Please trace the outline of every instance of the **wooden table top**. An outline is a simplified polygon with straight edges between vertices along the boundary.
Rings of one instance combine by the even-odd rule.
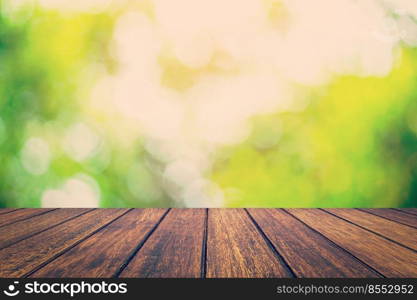
[[[417,209],[156,209],[0,209],[0,277],[77,277],[81,278],[118,277],[230,278],[283,277],[417,277]]]

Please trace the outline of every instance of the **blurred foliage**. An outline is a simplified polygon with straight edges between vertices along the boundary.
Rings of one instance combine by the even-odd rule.
[[[309,104],[305,111],[261,117],[254,120],[255,131],[247,142],[232,149],[228,149],[232,154],[219,165],[213,179],[221,184],[228,191],[228,206],[272,206],[299,207],[396,207],[415,207],[417,203],[417,125],[417,50],[404,49],[401,62],[388,77],[380,78],[373,77],[363,78],[345,76],[335,79],[329,87],[318,89],[304,98]],[[268,145],[258,144],[263,135],[268,141],[275,138],[277,142]],[[281,127],[275,137],[272,128]]]
[[[66,133],[66,129],[74,123],[80,122],[94,128],[98,120],[88,114],[83,105],[84,99],[97,76],[104,70],[110,73],[115,67],[115,62],[110,58],[108,45],[112,32],[115,16],[102,13],[93,14],[81,13],[63,16],[57,12],[32,7],[18,11],[12,17],[4,10],[0,10],[0,176],[0,206],[38,207],[43,193],[46,189],[60,187],[65,179],[85,173],[97,183],[101,200],[100,205],[104,207],[113,206],[138,206],[150,204],[146,194],[129,193],[126,184],[126,175],[134,160],[140,161],[140,142],[134,141],[138,147],[116,147],[117,141],[103,133],[99,149],[94,157],[79,161],[70,158],[62,148],[61,139]],[[36,160],[33,172],[28,172],[22,164],[22,152],[27,141],[32,137],[40,138],[49,146],[46,150],[51,153],[52,158],[46,172],[36,172]],[[154,207],[164,205],[163,201],[154,203]],[[150,174],[141,174],[151,182]],[[111,157],[121,157],[122,159],[111,159]]]
[[[176,206],[165,194],[158,178],[147,166],[150,158],[144,150],[140,137],[125,142],[100,115],[86,108],[84,102],[96,80],[103,72],[112,73],[118,66],[111,56],[109,44],[117,13],[78,13],[63,16],[57,12],[37,8],[23,9],[13,16],[1,9],[2,1],[0,0],[0,207],[39,207],[45,190],[58,188],[71,178],[80,178],[94,188],[101,207],[151,207]],[[300,98],[302,110],[253,118],[253,134],[245,143],[219,150],[211,178],[225,190],[225,206],[260,207],[416,207],[417,200],[417,50],[403,47],[401,61],[387,78],[372,77],[362,78],[350,76],[335,78],[329,86],[306,91]],[[94,155],[69,155],[62,145],[62,138],[68,135],[68,128],[73,128],[74,124],[80,124],[94,133],[83,138],[101,137],[93,147]],[[66,193],[74,198],[78,195],[70,188],[86,189],[85,185],[74,182],[68,182]],[[25,152],[29,146],[35,149],[35,158]],[[37,161],[36,153],[47,156],[45,162]]]

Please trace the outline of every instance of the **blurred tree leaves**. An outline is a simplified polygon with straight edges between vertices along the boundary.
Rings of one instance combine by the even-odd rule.
[[[142,139],[135,139],[126,144],[121,144],[112,124],[105,124],[100,115],[89,111],[84,105],[95,82],[102,73],[111,73],[117,71],[117,62],[112,59],[110,44],[117,13],[80,13],[65,15],[31,6],[12,13],[1,8],[4,1],[0,0],[0,206],[39,207],[45,190],[61,188],[68,180],[82,174],[95,181],[99,189],[100,207],[155,207],[176,205],[165,194],[156,170],[148,168],[150,157],[143,149]],[[346,76],[335,78],[329,86],[310,90],[301,97],[302,107],[295,111],[257,117],[252,120],[253,129],[251,137],[244,143],[218,151],[211,178],[223,188],[226,198],[225,206],[256,207],[345,207],[417,206],[417,50],[403,47],[401,60],[389,76],[383,78]],[[94,155],[78,160],[70,156],[62,145],[72,124],[82,124],[101,137]],[[22,152],[32,138],[50,153],[47,171],[40,174],[31,174],[24,166]],[[175,74],[189,71],[167,60],[169,79],[176,79]],[[169,82],[165,85],[182,90],[192,82]]]

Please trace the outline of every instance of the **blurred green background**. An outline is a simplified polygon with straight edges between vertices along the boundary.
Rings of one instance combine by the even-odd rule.
[[[118,62],[112,54],[111,42],[116,21],[124,8],[105,11],[63,13],[35,5],[25,5],[11,11],[4,0],[0,0],[0,207],[83,206],[118,207],[160,207],[191,206],[175,200],[165,187],[158,168],[163,166],[144,147],[146,140],[141,134],[124,128],[124,123],[109,119],[85,104],[92,88],[103,75],[117,72]],[[351,75],[334,76],[329,84],[312,88],[300,87],[299,109],[255,116],[250,119],[252,130],[249,136],[238,144],[219,147],[214,151],[211,171],[205,175],[222,192],[222,202],[212,206],[239,207],[417,207],[417,49],[402,44],[398,50],[401,57],[387,76],[360,77]]]

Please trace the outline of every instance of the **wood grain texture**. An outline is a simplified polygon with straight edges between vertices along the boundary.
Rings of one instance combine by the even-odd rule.
[[[172,278],[198,278],[201,274],[201,265],[206,211],[203,209],[173,209],[167,215],[135,256],[120,275],[120,277],[135,277],[146,278],[151,277]]]
[[[0,249],[10,246],[12,244],[29,237],[35,234],[45,230],[91,210],[92,209],[79,209],[70,208],[66,209],[60,209],[49,212],[46,214],[38,215],[26,220],[21,221],[17,224],[12,224],[4,226],[0,228]]]
[[[241,209],[212,209],[209,211],[208,224],[207,249],[207,277],[220,278],[248,278],[291,277],[291,274],[279,258],[269,246],[260,233],[245,211]]]
[[[0,215],[9,213],[10,212],[18,210],[18,208],[3,208],[1,209],[0,210]]]
[[[52,211],[54,209],[22,209],[14,211],[3,215],[0,215],[0,227],[17,222],[23,220]]]
[[[12,210],[0,210],[0,220],[10,214],[13,223],[0,227],[0,277],[109,277],[113,276],[130,277],[190,278],[203,277],[371,277],[380,275],[390,277],[417,277],[417,252],[409,248],[415,248],[416,229],[412,227],[417,217],[410,209],[332,209],[328,211],[317,209],[209,209],[59,209],[51,211],[16,209]]]
[[[94,210],[72,220],[52,228],[41,233],[19,242],[1,250],[0,251],[0,277],[19,277],[24,276],[41,265],[53,259],[65,250],[110,222],[128,211],[124,209],[101,209],[99,210]]]
[[[392,209],[361,209],[359,210],[365,211],[372,214],[377,215],[382,217],[399,223],[405,225],[411,226],[417,228],[417,214],[416,216],[405,213],[404,212]]]
[[[387,240],[364,229],[358,227],[321,210],[313,209],[287,209],[290,213],[334,242],[351,253],[371,267],[388,277],[417,277],[417,254],[413,251]]]
[[[396,222],[385,219],[378,216],[372,215],[362,211],[353,209],[327,209],[325,210],[339,217],[361,226],[366,229],[370,230],[390,239],[408,247],[414,250],[417,250],[417,229],[411,228],[408,226],[403,225]]]
[[[417,215],[417,208],[404,208],[400,209],[396,209],[398,210],[409,214]]]
[[[109,277],[116,273],[126,260],[132,253],[137,245],[141,243],[163,216],[167,209],[136,209],[131,211],[95,234],[88,239],[82,242],[47,265],[34,273],[31,277],[65,277],[69,278],[74,277],[84,278]]]
[[[298,277],[353,277],[357,278],[370,277],[379,277],[379,275],[346,252],[287,213],[282,210],[272,209],[249,209],[249,212],[262,229],[273,244]]]

